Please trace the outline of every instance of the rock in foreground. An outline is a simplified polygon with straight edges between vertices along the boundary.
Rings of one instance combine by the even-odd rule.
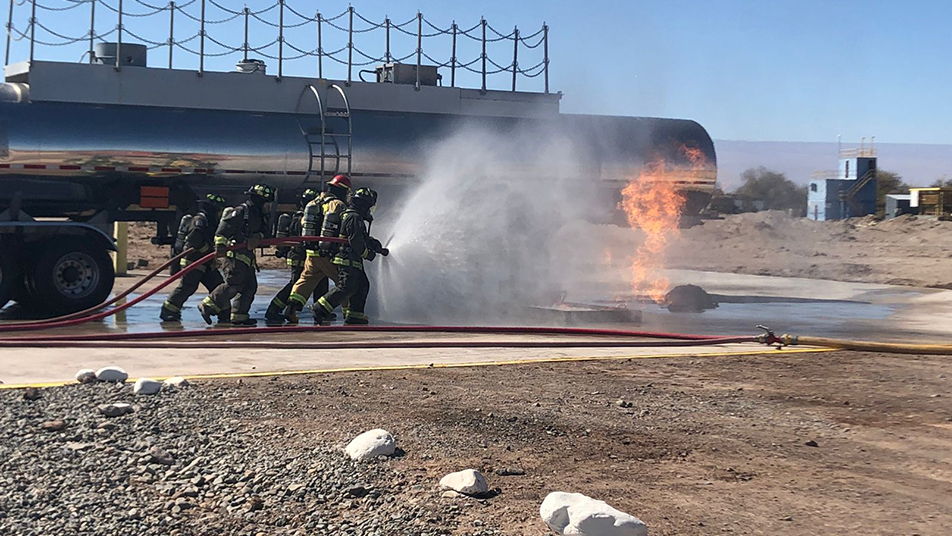
[[[451,473],[443,477],[440,481],[440,487],[443,489],[452,490],[462,494],[473,496],[480,496],[489,492],[488,484],[484,475],[478,471],[471,469],[467,469],[462,471]]]
[[[157,394],[161,389],[163,384],[161,382],[148,378],[139,378],[135,383],[133,393],[139,395],[148,395]]]
[[[615,509],[604,502],[576,493],[552,492],[545,498],[540,508],[540,515],[549,528],[561,536],[647,536],[647,527],[643,522],[635,517]]]
[[[128,373],[122,368],[115,366],[110,366],[99,369],[95,374],[97,381],[120,383],[125,382],[128,378]]]
[[[359,435],[348,444],[345,449],[346,454],[352,459],[360,461],[380,456],[388,456],[393,455],[396,449],[396,444],[392,435],[384,429],[375,429],[363,433]]]
[[[83,384],[92,383],[97,380],[96,376],[96,372],[92,369],[81,369],[76,373],[75,377],[76,381]]]

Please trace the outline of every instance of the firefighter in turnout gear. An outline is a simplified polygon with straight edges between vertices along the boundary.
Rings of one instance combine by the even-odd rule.
[[[256,321],[248,316],[257,288],[255,249],[264,237],[266,226],[265,205],[275,201],[274,189],[265,184],[258,184],[247,190],[248,200],[238,206],[226,209],[223,213],[220,224],[214,238],[216,257],[222,259],[222,270],[225,281],[217,287],[199,304],[198,308],[207,324],[211,324],[211,317],[228,309],[231,301],[231,323],[237,325],[255,325]],[[228,247],[235,244],[247,244],[233,251],[228,251]]]
[[[182,237],[182,245],[179,253],[190,247],[193,251],[180,260],[180,267],[184,268],[213,251],[214,236],[225,201],[223,197],[213,194],[209,194],[199,201],[199,208],[196,214],[189,219],[180,233]],[[210,292],[224,281],[213,260],[207,262],[184,275],[161,308],[160,317],[162,321],[181,321],[181,308],[187,299],[192,296],[201,284]],[[222,311],[219,315],[219,321],[229,321],[230,311]]]
[[[297,313],[303,309],[309,296],[319,287],[328,288],[327,278],[338,284],[338,269],[330,262],[339,244],[329,242],[306,243],[306,259],[304,269],[291,291],[285,311],[285,317],[288,322],[298,323]],[[302,234],[306,236],[338,237],[340,229],[342,215],[346,209],[352,188],[350,179],[345,175],[336,175],[328,184],[324,193],[306,206],[302,222]]]
[[[298,280],[303,272],[307,256],[304,243],[277,246],[276,256],[286,258],[287,264],[291,269],[291,277],[289,281],[273,298],[265,315],[266,321],[270,323],[281,323],[285,321],[284,311],[287,307],[289,297],[294,285]],[[306,236],[303,232],[303,225],[304,211],[307,205],[324,194],[314,189],[306,189],[299,199],[298,210],[293,214],[283,214],[279,217],[276,234],[278,238]],[[317,299],[328,291],[328,285],[326,277],[314,290],[314,298]]]
[[[364,221],[373,222],[372,213],[377,203],[377,192],[368,188],[361,188],[354,193],[349,206],[342,216],[341,220],[340,237],[347,239],[348,243],[340,247],[331,261],[338,269],[339,283],[324,296],[318,299],[312,309],[316,324],[326,322],[337,306],[342,304],[346,298],[350,301],[349,307],[345,307],[345,324],[368,324],[368,318],[364,311],[370,288],[370,282],[364,270],[364,261],[372,261],[378,253],[384,256],[389,255],[389,250],[383,247],[379,241],[370,236]]]

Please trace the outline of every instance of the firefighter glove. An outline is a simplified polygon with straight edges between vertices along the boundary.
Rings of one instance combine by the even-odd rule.
[[[381,255],[385,256],[385,257],[389,255],[390,252],[388,248],[381,248],[380,253]]]

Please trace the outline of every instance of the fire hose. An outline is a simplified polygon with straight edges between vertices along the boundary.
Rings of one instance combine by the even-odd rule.
[[[174,257],[151,273],[131,288],[120,295],[90,309],[48,320],[0,325],[0,332],[33,331],[72,326],[84,323],[103,319],[123,311],[143,301],[187,274],[215,258],[214,251],[189,264],[160,284],[130,301],[115,308],[97,313],[93,312],[115,303],[149,280],[156,276],[173,262],[183,257],[191,250],[187,250]],[[301,237],[268,239],[260,241],[260,246],[267,246],[288,243],[324,241],[339,243],[346,243],[346,239],[308,236]],[[246,243],[232,245],[226,248],[230,251],[244,248]]]
[[[905,354],[952,355],[952,345],[946,344],[912,344],[879,342],[807,336],[801,336],[784,334],[777,337],[767,329],[767,333],[758,336],[756,341],[770,345],[775,345],[779,348],[790,346],[814,346],[844,350]]]

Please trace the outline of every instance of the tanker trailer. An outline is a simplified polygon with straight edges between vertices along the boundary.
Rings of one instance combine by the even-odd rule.
[[[715,185],[716,163],[712,140],[701,126],[689,120],[560,114],[560,94],[483,90],[386,82],[350,82],[239,72],[204,72],[144,67],[35,61],[8,65],[0,97],[0,308],[12,298],[48,314],[76,311],[100,303],[110,294],[114,276],[108,253],[114,247],[108,231],[115,220],[156,222],[156,243],[168,244],[178,219],[200,193],[213,191],[237,197],[248,185],[264,180],[278,189],[279,201],[290,203],[302,189],[319,186],[337,172],[350,172],[356,183],[384,190],[384,200],[396,200],[415,183],[427,147],[467,124],[504,132],[528,126],[557,130],[572,138],[591,172],[614,195],[652,162],[662,160],[687,200],[686,211],[697,212],[707,204]]]

